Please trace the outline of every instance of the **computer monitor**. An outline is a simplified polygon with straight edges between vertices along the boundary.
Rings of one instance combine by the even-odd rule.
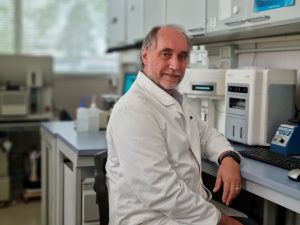
[[[122,94],[124,94],[128,91],[135,80],[137,76],[137,73],[130,73],[128,72],[124,74],[123,81],[122,90]]]
[[[296,0],[255,0],[254,2],[253,11],[256,12],[260,12],[262,11],[274,9],[294,5],[295,1]]]

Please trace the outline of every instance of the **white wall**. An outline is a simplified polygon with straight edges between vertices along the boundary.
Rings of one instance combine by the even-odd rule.
[[[255,53],[241,54],[239,57],[239,67],[248,66],[252,64],[251,62],[254,61],[253,66],[263,66],[269,68],[280,68],[293,69],[297,69],[297,79],[296,100],[298,107],[300,107],[300,55],[300,51],[289,51],[287,52],[273,52],[259,53]]]
[[[116,88],[113,88],[110,82],[110,77],[106,76],[61,76],[55,76],[54,83],[53,91],[54,103],[56,110],[60,110],[65,109],[72,117],[74,120],[76,117],[76,110],[79,105],[81,97],[88,97],[89,99],[93,95],[97,95],[97,103],[100,108],[102,103],[101,94],[114,93],[117,91]],[[89,104],[90,103],[90,99],[86,102]]]

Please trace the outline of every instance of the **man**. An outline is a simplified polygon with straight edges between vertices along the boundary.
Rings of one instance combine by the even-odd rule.
[[[118,101],[114,108],[107,128],[108,158],[106,166],[107,174],[107,184],[109,192],[110,225],[135,225],[139,224],[152,225],[202,224],[207,225],[242,224],[236,220],[223,214],[210,202],[211,194],[202,183],[201,172],[201,156],[214,162],[220,163],[213,192],[219,191],[223,184],[223,202],[228,205],[239,193],[241,188],[241,181],[239,165],[240,159],[238,154],[233,151],[228,141],[214,129],[210,128],[197,117],[190,109],[182,95],[176,91],[176,87],[183,78],[188,61],[189,53],[191,46],[185,34],[179,27],[172,25],[153,28],[144,40],[141,52],[142,68],[130,90]]]

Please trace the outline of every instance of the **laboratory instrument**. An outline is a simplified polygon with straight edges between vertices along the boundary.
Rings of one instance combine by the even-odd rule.
[[[282,69],[271,69],[251,68],[249,69],[237,69],[227,70],[226,75],[226,108],[225,131],[225,136],[230,140],[249,145],[254,145],[269,146],[274,135],[279,125],[294,117],[294,102],[296,79],[296,70]]]
[[[281,124],[278,128],[275,135],[272,140],[271,143],[271,150],[280,154],[289,155],[300,155],[300,125],[298,124],[288,125],[290,124]]]
[[[225,70],[210,69],[187,68],[183,79],[179,85],[179,90],[182,94],[186,95],[194,111],[199,114],[200,118],[210,126],[216,128],[220,132],[224,134],[225,128]]]
[[[52,93],[53,87],[52,64],[52,58],[47,56],[41,56],[37,57],[33,56],[20,56],[0,55],[0,121],[10,121],[8,122],[17,121],[28,121],[49,120],[53,118],[53,104]]]
[[[100,110],[100,124],[99,126],[100,130],[106,129],[108,122],[110,117],[111,111],[113,107],[120,97],[120,95],[118,94],[103,94],[101,95],[102,103],[102,107]]]

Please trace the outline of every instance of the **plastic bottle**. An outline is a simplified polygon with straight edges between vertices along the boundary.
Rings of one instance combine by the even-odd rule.
[[[196,45],[194,45],[192,50],[190,53],[190,58],[189,67],[192,68],[199,68],[208,69],[209,67],[209,62],[208,53],[204,45],[200,45],[200,47]]]
[[[76,128],[77,132],[87,132],[89,129],[89,115],[88,110],[85,106],[83,99],[80,101],[80,105],[78,109],[77,107],[76,116],[76,124],[77,122]]]
[[[100,111],[96,104],[96,96],[94,96],[93,95],[92,100],[89,110],[88,108],[89,124],[89,131],[98,131],[100,126]]]
[[[197,68],[198,54],[199,47],[200,46],[194,45],[190,53],[189,67],[192,68]]]
[[[197,64],[200,68],[207,69],[209,68],[209,62],[208,53],[204,45],[200,45],[200,49],[198,51],[198,57]]]

